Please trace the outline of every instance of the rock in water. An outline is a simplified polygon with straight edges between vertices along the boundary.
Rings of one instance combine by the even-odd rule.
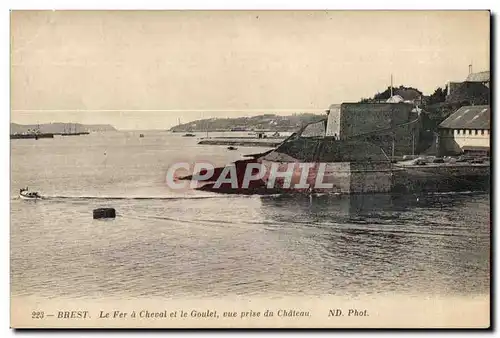
[[[116,212],[114,208],[99,208],[93,210],[93,217],[94,219],[107,218],[115,218],[116,216]]]

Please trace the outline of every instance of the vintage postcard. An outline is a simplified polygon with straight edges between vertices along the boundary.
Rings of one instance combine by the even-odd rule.
[[[490,328],[491,249],[490,168],[490,15],[489,11],[322,11],[15,10],[11,11],[10,238],[11,328]]]

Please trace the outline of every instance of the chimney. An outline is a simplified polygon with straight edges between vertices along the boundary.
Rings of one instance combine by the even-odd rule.
[[[469,66],[469,74],[473,73],[472,72],[472,62]]]

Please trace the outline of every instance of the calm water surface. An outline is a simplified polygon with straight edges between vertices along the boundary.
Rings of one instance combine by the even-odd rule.
[[[84,136],[34,140],[12,140],[11,145],[11,291],[13,296],[68,297],[88,299],[106,296],[127,297],[151,296],[173,298],[192,296],[265,295],[360,295],[392,292],[408,294],[452,295],[489,293],[490,199],[488,194],[478,193],[413,196],[370,195],[351,197],[328,197],[302,198],[217,195],[191,191],[173,192],[165,186],[165,174],[169,164],[178,161],[208,160],[218,165],[239,159],[242,154],[262,152],[264,148],[240,148],[236,151],[227,151],[225,146],[197,146],[197,139],[164,132],[145,132],[145,138],[139,138],[139,132],[114,132]],[[47,198],[40,201],[24,201],[17,198],[18,189],[24,185],[39,191]],[[115,207],[119,216],[113,220],[92,220],[92,211],[95,207]]]

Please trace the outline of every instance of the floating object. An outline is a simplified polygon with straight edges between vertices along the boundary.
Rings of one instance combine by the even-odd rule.
[[[93,210],[93,217],[94,219],[109,218],[115,218],[116,216],[116,212],[114,208],[99,208]]]
[[[193,137],[197,135],[191,133],[187,133],[182,136],[184,137]]]
[[[39,192],[30,192],[29,193],[28,188],[21,188],[19,193],[19,197],[22,199],[27,200],[34,200],[43,198],[37,193]]]
[[[144,137],[144,134],[140,134],[139,137],[142,138]]]
[[[226,149],[231,150],[237,150],[237,148],[232,146],[230,146]]]

